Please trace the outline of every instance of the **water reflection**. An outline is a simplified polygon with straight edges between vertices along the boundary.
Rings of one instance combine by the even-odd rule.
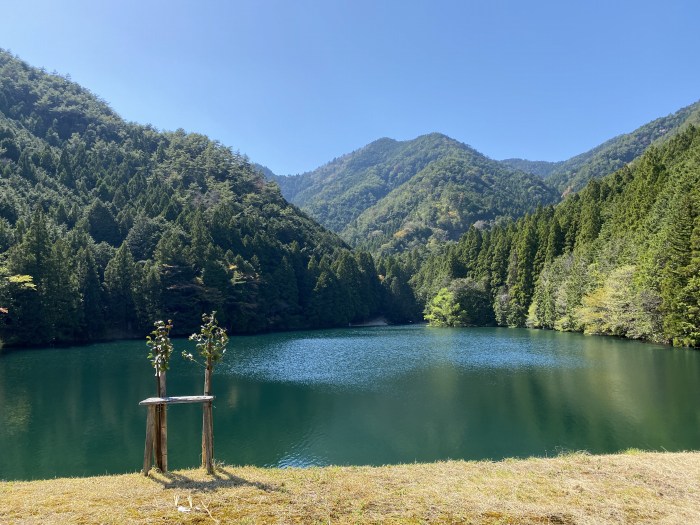
[[[215,377],[215,457],[228,463],[285,466],[336,464],[381,464],[459,458],[473,459],[555,454],[564,449],[610,452],[632,447],[673,450],[692,449],[700,442],[700,413],[694,404],[699,394],[700,353],[626,341],[544,331],[497,329],[432,329],[422,326],[354,329],[233,338],[231,348]],[[123,342],[72,349],[13,352],[0,359],[0,478],[6,479],[137,471],[142,453],[145,413],[138,401],[153,394],[153,381],[143,342]],[[201,408],[195,405],[170,407],[169,442],[171,468],[197,465],[200,459]],[[198,394],[202,389],[200,369],[176,359],[167,378],[170,394]],[[178,350],[190,343],[177,341]]]

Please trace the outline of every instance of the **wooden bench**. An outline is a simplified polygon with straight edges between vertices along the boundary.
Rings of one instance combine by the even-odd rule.
[[[138,404],[141,406],[147,406],[148,410],[146,428],[146,439],[144,453],[143,474],[148,476],[152,463],[151,464],[152,453],[155,457],[155,461],[162,471],[167,471],[167,420],[163,417],[156,417],[156,411],[161,410],[164,412],[166,405],[177,404],[206,403],[211,404],[215,397],[211,396],[202,395],[200,396],[186,396],[154,397],[143,400]],[[211,465],[213,453],[212,447],[207,447],[205,460],[207,465]],[[159,429],[159,421],[162,422]]]

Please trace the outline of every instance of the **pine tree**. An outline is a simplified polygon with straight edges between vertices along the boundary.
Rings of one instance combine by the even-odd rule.
[[[108,317],[109,326],[130,334],[135,327],[136,313],[134,297],[135,271],[135,263],[125,241],[106,266],[104,277],[104,282],[107,293]]]
[[[22,237],[22,241],[10,251],[9,262],[10,274],[29,275],[35,288],[19,288],[13,296],[13,316],[14,320],[12,338],[30,344],[38,344],[50,342],[53,334],[49,316],[47,298],[48,282],[51,278],[52,243],[46,219],[42,211],[38,209],[34,214],[29,227]]]
[[[525,220],[523,228],[513,248],[508,273],[509,304],[506,319],[509,326],[524,326],[529,306],[534,290],[534,280],[533,269],[537,245],[536,230],[532,218],[528,216]]]
[[[103,291],[100,283],[98,269],[92,251],[88,246],[80,249],[77,256],[76,272],[81,303],[78,320],[80,337],[87,340],[94,340],[101,336],[105,328]]]
[[[687,284],[687,275],[686,270],[691,261],[691,239],[695,214],[693,204],[690,195],[686,193],[681,198],[671,212],[671,219],[665,233],[666,241],[664,250],[666,258],[665,266],[662,270],[660,283],[661,309],[663,316],[663,329],[665,337],[670,341],[677,340],[683,333],[685,310],[684,306],[678,299]]]
[[[674,344],[696,347],[700,347],[700,215],[696,219],[691,237],[689,263],[680,271],[686,282],[677,299],[677,310],[681,313],[678,321],[678,333],[674,339]]]

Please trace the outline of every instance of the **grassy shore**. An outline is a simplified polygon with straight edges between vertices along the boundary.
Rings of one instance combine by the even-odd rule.
[[[177,523],[477,523],[500,524],[567,524],[650,523],[687,524],[700,523],[700,453],[628,453],[605,456],[574,454],[545,459],[507,460],[499,462],[447,462],[379,467],[334,467],[299,469],[268,469],[245,467],[219,467],[213,477],[198,469],[161,474],[153,471],[148,478],[138,474],[0,483],[0,524],[67,523],[74,524]]]

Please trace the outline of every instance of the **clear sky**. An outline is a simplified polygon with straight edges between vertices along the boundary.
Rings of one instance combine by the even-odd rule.
[[[304,172],[384,136],[402,140],[438,130],[494,158],[520,157],[536,160],[563,160],[700,99],[700,3],[696,0],[550,0],[422,0],[278,0],[225,1],[221,0],[21,0],[3,4],[0,16],[0,47],[8,49],[32,65],[67,75],[107,101],[123,118],[163,129],[182,129],[205,134],[281,174]]]

